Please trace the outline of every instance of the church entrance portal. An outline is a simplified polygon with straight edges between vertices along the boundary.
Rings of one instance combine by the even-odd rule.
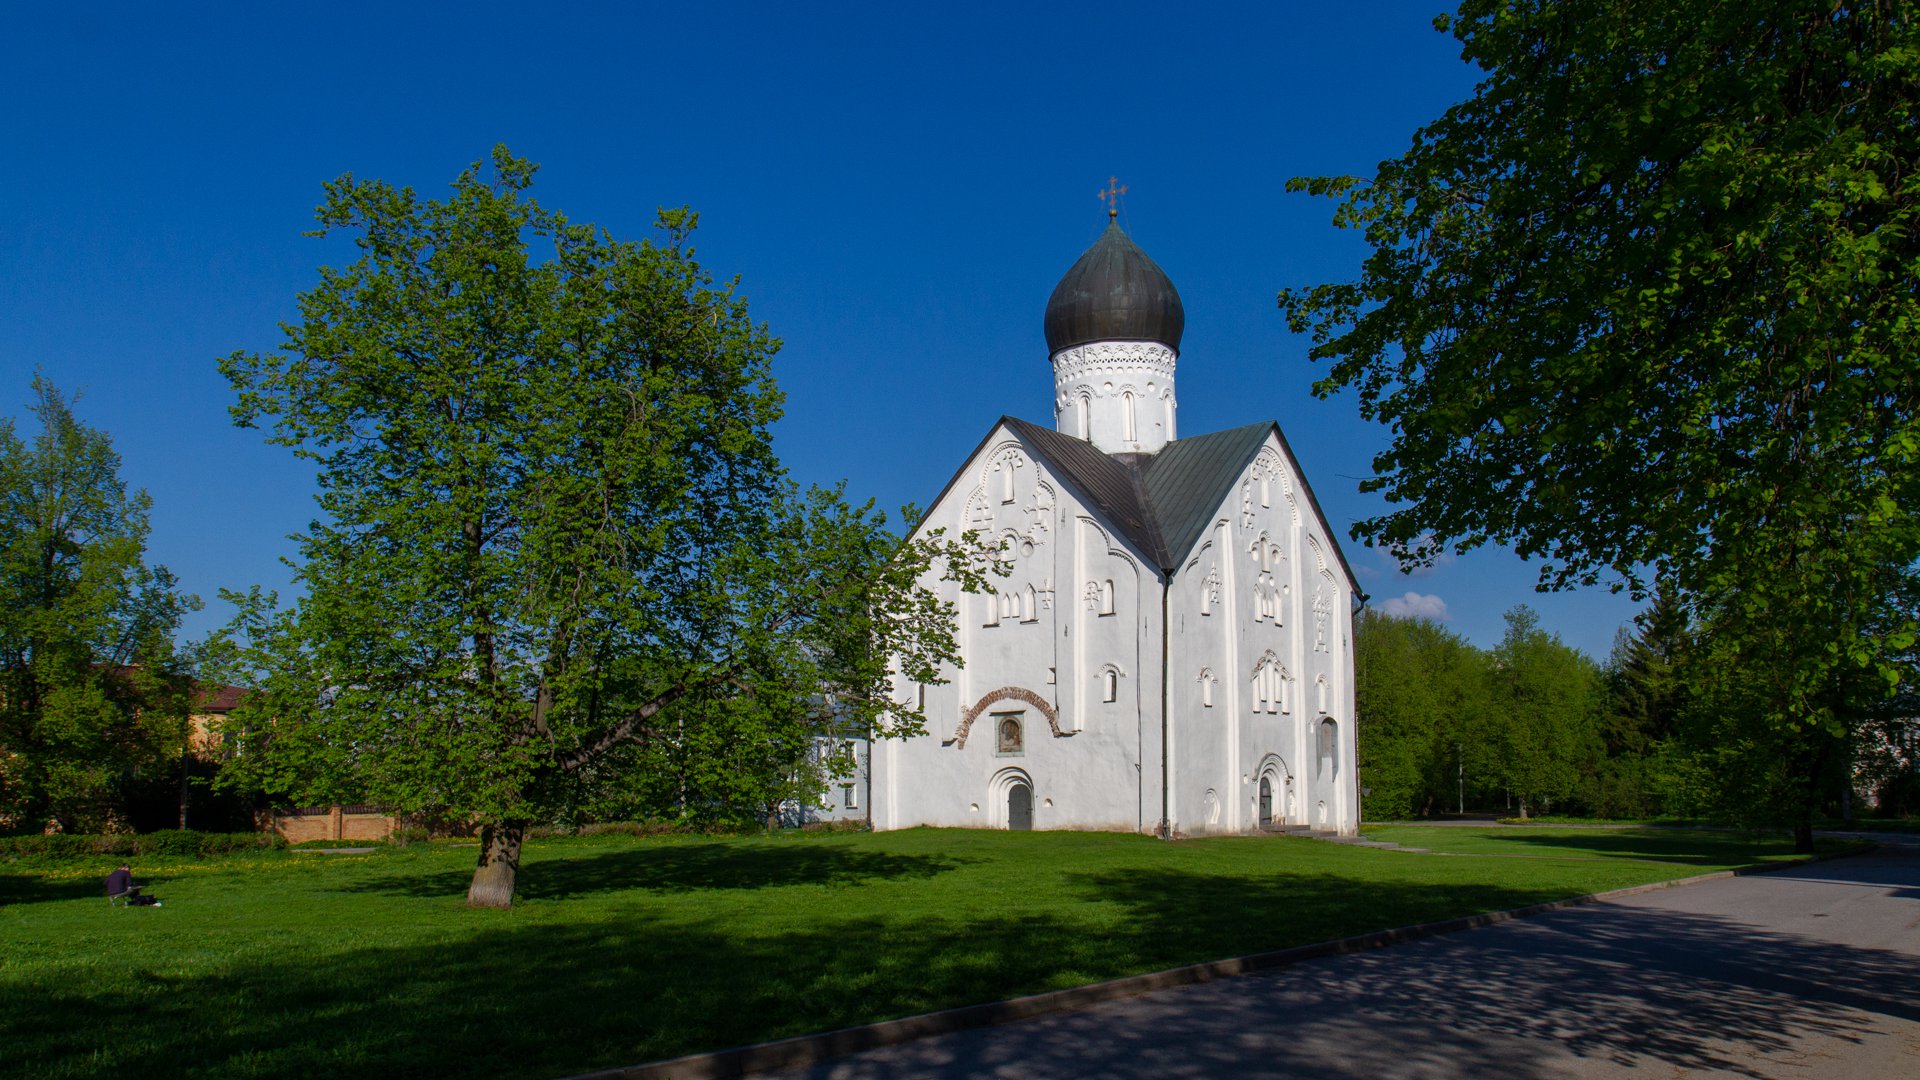
[[[1008,829],[1015,831],[1027,831],[1032,829],[1033,809],[1031,788],[1023,782],[1014,782],[1008,786],[1007,803]]]
[[[1262,775],[1259,781],[1258,792],[1258,822],[1261,827],[1267,827],[1273,824],[1273,792],[1271,780],[1268,776]]]

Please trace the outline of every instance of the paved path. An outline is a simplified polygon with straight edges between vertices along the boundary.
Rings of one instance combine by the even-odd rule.
[[[1165,991],[1072,1013],[885,1048],[777,1076],[797,1078],[938,1077],[1499,1077],[1724,1076],[1912,1080],[1920,1075],[1920,848],[1903,844],[1868,855],[1656,892],[1268,973]]]

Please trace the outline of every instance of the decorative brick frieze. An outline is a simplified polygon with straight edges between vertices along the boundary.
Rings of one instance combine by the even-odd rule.
[[[1054,736],[1059,737],[1071,734],[1060,727],[1055,707],[1035,692],[1022,687],[1000,687],[987,693],[963,713],[953,741],[957,750],[964,748],[972,723],[991,705],[1004,700],[1016,700],[1035,707],[1045,717]]]

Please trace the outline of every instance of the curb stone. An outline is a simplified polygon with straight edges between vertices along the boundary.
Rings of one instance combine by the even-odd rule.
[[[1309,960],[1364,951],[1644,893],[1794,867],[1866,853],[1851,851],[1732,869],[1353,936],[1347,938],[1139,974],[1066,989],[927,1013],[825,1032],[577,1075],[567,1080],[723,1080],[771,1070],[802,1067],[867,1050],[975,1028],[993,1026],[1081,1008],[1156,991],[1295,965]]]

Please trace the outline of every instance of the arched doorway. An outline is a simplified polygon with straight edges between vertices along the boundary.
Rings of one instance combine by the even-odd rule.
[[[1009,829],[1015,831],[1028,831],[1032,829],[1033,815],[1032,788],[1024,782],[1014,781],[1007,786],[1007,820]]]
[[[1256,778],[1252,810],[1256,828],[1277,828],[1298,823],[1294,815],[1293,796],[1293,775],[1285,760],[1276,754],[1268,753],[1262,757],[1254,774]]]

